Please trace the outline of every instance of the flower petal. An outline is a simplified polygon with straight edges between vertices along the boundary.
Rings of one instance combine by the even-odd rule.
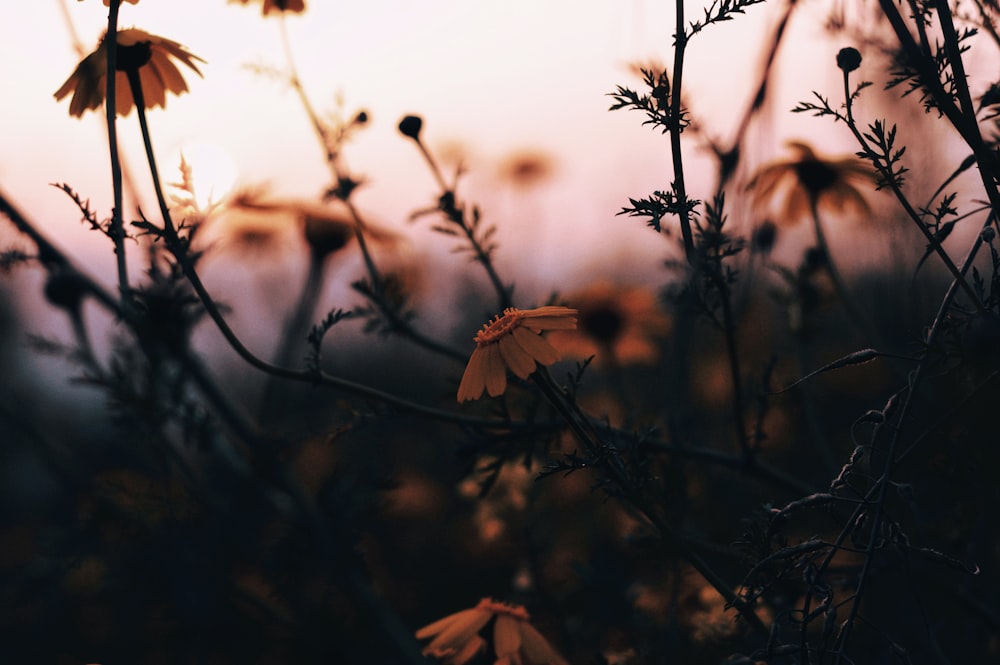
[[[563,330],[576,329],[578,310],[560,306],[546,306],[532,310],[527,310],[522,312],[523,325],[537,332],[543,330]]]
[[[546,366],[553,364],[560,359],[559,352],[539,335],[524,328],[515,328],[512,333],[514,339],[531,357],[539,363]]]
[[[522,641],[521,652],[529,665],[567,665],[565,660],[555,651],[544,637],[528,622],[522,622],[519,627]]]
[[[453,654],[449,655],[445,662],[449,665],[464,665],[474,658],[477,654],[484,650],[486,646],[486,641],[481,637],[477,635],[465,643],[463,647]]]
[[[462,652],[469,641],[474,639],[479,631],[486,625],[492,616],[492,613],[477,607],[462,611],[445,618],[450,620],[424,650],[429,653],[446,651],[451,652]],[[418,631],[418,639],[422,633]],[[435,626],[436,622],[427,629]]]
[[[522,379],[527,379],[530,374],[535,371],[536,364],[532,356],[527,353],[516,341],[512,335],[502,337],[498,344],[501,356],[507,367],[516,375]]]
[[[458,402],[479,399],[486,387],[486,356],[484,347],[477,347],[472,354],[465,370],[458,389],[457,398]]]
[[[496,397],[502,395],[506,389],[506,367],[502,358],[498,344],[490,344],[483,347],[485,362],[485,373],[486,390],[491,397]]]
[[[509,616],[501,614],[497,616],[494,628],[494,646],[497,657],[501,658],[517,653],[521,646],[521,633],[519,627],[519,621]]]

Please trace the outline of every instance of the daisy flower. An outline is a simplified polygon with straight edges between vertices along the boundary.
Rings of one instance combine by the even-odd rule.
[[[817,208],[836,213],[847,210],[859,216],[868,213],[870,208],[859,187],[875,183],[874,175],[867,163],[854,156],[831,158],[819,155],[806,143],[791,140],[787,145],[797,154],[794,158],[770,163],[761,168],[747,186],[752,192],[752,204],[757,208],[776,203],[778,213],[775,218],[779,224],[792,225],[809,215]]]
[[[187,91],[188,87],[175,61],[179,61],[201,76],[196,61],[205,62],[178,43],[134,28],[118,30],[116,56],[116,110],[118,115],[127,115],[135,105],[127,74],[131,70],[138,70],[146,108],[165,107],[167,92],[179,95]],[[57,101],[71,94],[70,115],[80,118],[85,111],[100,108],[104,102],[106,93],[107,50],[105,37],[96,49],[82,60],[70,76],[54,95]]]
[[[484,597],[475,607],[458,612],[432,623],[416,631],[417,640],[432,639],[423,651],[423,655],[438,658],[446,665],[465,665],[486,648],[487,642],[479,633],[490,621],[494,620],[493,639],[494,651],[497,659],[493,665],[567,665],[565,661],[539,632],[530,623],[530,616],[524,608],[518,605],[502,603]]]
[[[545,330],[568,330],[576,327],[577,310],[559,306],[546,306],[529,310],[508,308],[479,331],[474,339],[477,345],[466,368],[459,386],[457,397],[459,402],[478,399],[485,389],[492,398],[503,394],[507,384],[506,374],[508,369],[521,379],[525,379],[536,370],[536,363],[547,367],[560,359],[560,353],[539,334]]]

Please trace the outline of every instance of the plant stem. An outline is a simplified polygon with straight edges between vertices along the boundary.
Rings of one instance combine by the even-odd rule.
[[[616,455],[607,455],[602,442],[589,420],[579,409],[578,405],[566,395],[564,390],[557,386],[546,368],[540,367],[532,376],[548,400],[564,419],[579,442],[589,454],[606,462],[603,466],[628,503],[641,513],[664,539],[725,599],[727,604],[732,605],[759,635],[767,635],[769,631],[763,622],[746,602],[736,594],[720,575],[668,524],[650,508],[633,485],[619,459]]]
[[[126,258],[123,213],[123,195],[122,170],[119,152],[116,121],[117,115],[117,92],[116,88],[117,74],[117,26],[120,1],[115,0],[109,4],[108,27],[104,42],[107,60],[106,65],[106,82],[105,107],[113,192],[113,208],[109,234],[113,242],[116,259],[120,297],[123,307],[131,307],[131,300]]]
[[[695,260],[695,248],[691,226],[690,213],[686,204],[687,200],[683,166],[683,159],[681,147],[681,134],[683,130],[681,125],[682,81],[685,50],[688,40],[684,15],[684,0],[676,0],[675,7],[674,60],[671,87],[671,110],[674,120],[669,130],[674,178],[674,191],[679,204],[679,218],[686,258],[691,265]]]

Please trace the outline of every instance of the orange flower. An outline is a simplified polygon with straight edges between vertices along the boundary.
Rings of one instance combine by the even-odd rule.
[[[166,93],[181,94],[189,89],[174,60],[179,60],[201,76],[195,61],[205,61],[192,54],[177,42],[133,28],[117,31],[116,85],[116,110],[118,115],[127,115],[135,105],[126,73],[132,67],[138,68],[146,108],[165,107]],[[71,75],[55,94],[56,100],[61,100],[72,92],[70,115],[80,118],[85,111],[100,108],[105,101],[107,58],[105,37],[96,49],[82,60]]]
[[[494,652],[497,657],[494,665],[567,665],[565,661],[539,632],[529,623],[530,617],[527,611],[519,605],[501,603],[488,598],[482,598],[476,607],[458,612],[432,623],[416,631],[417,639],[432,639],[423,651],[423,655],[429,655],[442,660],[445,665],[464,665],[486,648],[486,640],[478,634],[491,620],[495,619],[493,635]]]
[[[577,310],[559,306],[547,306],[526,311],[510,307],[480,330],[474,339],[477,344],[461,380],[457,396],[459,402],[478,399],[485,389],[492,398],[503,394],[507,386],[506,372],[508,368],[521,379],[526,379],[536,368],[536,363],[548,366],[559,360],[561,354],[539,335],[542,330],[568,330],[576,327]]]
[[[301,13],[305,11],[305,4],[304,0],[262,0],[262,15],[266,16],[273,11],[278,12],[287,12]],[[251,0],[229,0],[230,3],[238,3],[244,5],[250,4]]]
[[[598,363],[607,362],[625,364],[654,362],[659,356],[658,342],[670,331],[670,320],[660,307],[655,294],[647,288],[616,285],[606,281],[599,281],[568,298],[575,303],[579,303],[579,327],[573,331],[556,331],[548,340],[564,355],[581,359],[595,356]]]
[[[773,162],[761,168],[746,187],[752,190],[752,202],[755,208],[768,203],[779,202],[777,221],[791,226],[810,214],[814,206],[825,206],[836,213],[849,207],[854,214],[866,214],[869,210],[869,206],[857,185],[875,183],[874,174],[866,162],[852,155],[836,159],[818,156],[806,143],[791,140],[787,145],[798,155],[793,159]]]

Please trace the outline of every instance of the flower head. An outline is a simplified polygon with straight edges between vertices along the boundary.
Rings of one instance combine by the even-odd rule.
[[[862,61],[862,57],[859,51],[852,47],[847,47],[840,50],[836,57],[837,66],[846,73],[852,72],[860,67]]]
[[[506,370],[510,370],[521,379],[525,379],[535,371],[537,362],[547,367],[560,359],[560,353],[540,336],[540,332],[546,330],[568,330],[576,327],[577,310],[559,306],[546,306],[537,309],[523,310],[508,308],[479,331],[474,339],[477,344],[464,373],[458,391],[457,400],[462,402],[479,398],[485,389],[492,398],[503,394],[506,388]]]
[[[272,12],[286,12],[301,13],[305,11],[305,4],[304,0],[229,0],[230,3],[238,3],[244,5],[248,5],[252,1],[262,3],[262,15],[266,16]]]
[[[414,140],[419,141],[419,137],[422,127],[423,122],[421,116],[409,115],[402,118],[398,126],[399,131],[405,136]]]
[[[550,342],[563,354],[581,359],[596,356],[596,361],[626,364],[654,362],[660,353],[656,342],[670,331],[670,320],[660,307],[655,294],[646,288],[616,285],[602,280],[569,297],[572,302],[579,303],[578,328],[572,331],[556,331],[550,338]]]
[[[484,597],[475,607],[458,612],[432,623],[416,631],[417,639],[432,639],[422,653],[437,658],[447,665],[464,665],[486,648],[487,642],[479,633],[490,621],[494,619],[493,644],[497,659],[494,665],[567,665],[565,661],[539,632],[529,622],[531,617],[524,608],[518,605],[501,603]]]
[[[178,60],[200,75],[196,62],[205,62],[177,42],[133,28],[117,31],[116,82],[116,110],[118,115],[126,115],[135,105],[127,74],[131,70],[137,70],[146,108],[165,107],[166,93],[182,94],[189,89],[174,60]],[[82,60],[72,74],[54,95],[57,100],[61,100],[72,92],[70,115],[80,117],[85,111],[99,108],[104,103],[106,92],[107,49],[105,37],[96,49]]]
[[[747,186],[752,192],[752,202],[755,207],[780,200],[779,213],[776,217],[777,223],[794,224],[810,213],[814,206],[826,207],[835,212],[850,208],[854,214],[866,214],[870,207],[859,189],[859,184],[874,184],[874,177],[870,168],[865,162],[854,156],[835,158],[820,157],[808,144],[791,140],[788,145],[796,154],[796,158],[773,162],[761,168]]]

